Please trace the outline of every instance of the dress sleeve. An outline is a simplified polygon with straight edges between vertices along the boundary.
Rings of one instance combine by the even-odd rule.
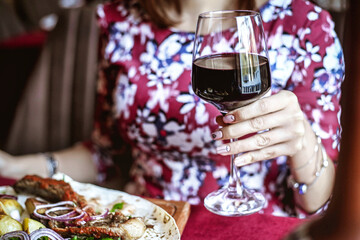
[[[298,30],[293,47],[296,52],[295,67],[286,88],[294,92],[297,96],[301,107],[316,134],[322,139],[322,142],[330,158],[336,162],[339,151],[339,143],[341,132],[340,119],[341,109],[340,104],[341,86],[344,76],[344,61],[343,54],[340,42],[334,30],[334,24],[328,12],[316,7],[305,13],[307,17],[306,25]]]

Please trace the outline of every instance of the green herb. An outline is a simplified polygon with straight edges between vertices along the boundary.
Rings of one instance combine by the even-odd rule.
[[[78,240],[78,238],[79,237],[75,236],[70,239],[72,240]]]
[[[118,203],[114,205],[110,211],[111,212],[116,212],[114,211],[123,209],[124,202],[120,202],[122,203]]]

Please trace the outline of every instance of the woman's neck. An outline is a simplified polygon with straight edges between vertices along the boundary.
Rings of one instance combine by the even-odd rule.
[[[223,10],[236,9],[237,7],[236,1],[232,0],[182,0],[181,3],[182,11],[180,15],[175,12],[175,10],[170,10],[169,15],[175,19],[180,19],[179,23],[173,27],[177,29],[183,31],[189,31],[194,32],[195,30],[197,19],[199,14],[204,12],[216,10]]]
[[[198,15],[204,12],[216,10],[225,10],[238,9],[239,7],[236,0],[181,0],[182,11],[180,15],[176,13],[175,9],[169,10],[169,15],[174,19],[179,19],[179,23],[173,27],[177,29],[183,31],[187,31],[194,32],[195,30]],[[269,0],[255,0],[255,5],[257,9],[261,7],[264,3]]]

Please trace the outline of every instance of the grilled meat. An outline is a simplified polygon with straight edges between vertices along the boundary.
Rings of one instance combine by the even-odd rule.
[[[68,201],[72,201],[79,206],[83,208],[87,205],[85,198],[83,196],[76,193],[69,184],[61,180],[57,180],[49,178],[42,178],[38,176],[34,175],[27,175],[15,183],[14,188],[17,193],[22,193],[33,194],[51,202]]]

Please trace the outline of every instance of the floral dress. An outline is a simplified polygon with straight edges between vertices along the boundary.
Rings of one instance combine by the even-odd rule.
[[[194,33],[181,31],[174,29],[161,29],[152,23],[143,19],[136,11],[130,11],[122,1],[113,1],[99,6],[97,13],[101,31],[100,46],[100,63],[95,127],[92,148],[94,158],[99,170],[99,180],[104,180],[107,170],[112,168],[113,158],[120,159],[125,146],[131,150],[133,161],[130,174],[137,194],[167,199],[188,201],[192,204],[199,204],[208,193],[227,183],[229,175],[229,158],[217,155],[215,149],[221,142],[212,140],[211,133],[218,128],[214,118],[220,113],[215,107],[199,99],[194,93],[191,87],[191,73]],[[262,6],[260,10],[268,40],[269,58],[272,76],[272,92],[275,94],[283,89],[292,91],[297,95],[303,111],[309,120],[313,129],[321,138],[329,156],[336,162],[339,148],[340,127],[339,123],[340,111],[340,88],[344,75],[343,53],[329,13],[305,0],[272,0]],[[267,205],[263,212],[283,216],[301,216],[301,212],[295,207],[292,195],[292,189],[288,187],[287,180],[289,173],[285,156],[241,167],[241,180],[245,187],[263,192],[267,199]]]

